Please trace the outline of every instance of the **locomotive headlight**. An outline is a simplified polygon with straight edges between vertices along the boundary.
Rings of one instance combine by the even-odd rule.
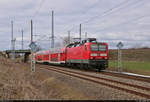
[[[107,57],[104,58],[107,59]]]
[[[91,56],[98,56],[98,54],[96,53],[91,53]]]
[[[107,54],[100,54],[100,56],[107,56]]]

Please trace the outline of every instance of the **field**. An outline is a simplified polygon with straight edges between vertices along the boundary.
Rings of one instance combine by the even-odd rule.
[[[149,75],[150,75],[150,49],[125,49],[123,50],[122,51],[122,63],[123,71],[131,72],[140,74]],[[117,50],[110,50],[109,52],[110,56],[109,67],[110,70],[117,70],[118,63],[117,60]]]

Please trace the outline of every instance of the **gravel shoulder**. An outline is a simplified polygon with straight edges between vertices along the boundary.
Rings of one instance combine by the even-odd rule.
[[[110,79],[112,79],[116,81],[129,83],[132,84],[141,86],[146,87],[150,87],[150,83],[149,82],[145,82],[132,79],[128,79],[126,78],[113,76],[102,74],[100,74],[104,72],[92,72],[94,71],[91,72],[82,70],[74,69],[73,70],[73,71],[78,72],[82,72],[82,73],[94,76],[99,77]],[[70,71],[73,69],[66,68],[65,67],[66,70]]]
[[[71,77],[72,76],[65,75],[55,72],[51,72],[51,73],[50,76],[54,77],[61,81],[62,82],[64,82],[77,90],[81,93],[82,93],[89,97],[90,99],[95,100],[131,100],[144,99],[144,98],[130,94],[129,94],[125,92],[119,91],[115,89],[110,88],[102,85],[100,85],[90,82],[77,78]],[[42,71],[40,72],[48,73],[50,72],[48,69],[48,71],[40,69]]]

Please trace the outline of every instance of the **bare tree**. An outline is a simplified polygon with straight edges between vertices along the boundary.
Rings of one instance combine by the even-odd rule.
[[[68,37],[64,37],[63,40],[63,44],[66,45],[67,45],[72,42],[72,37],[70,37],[70,40]]]

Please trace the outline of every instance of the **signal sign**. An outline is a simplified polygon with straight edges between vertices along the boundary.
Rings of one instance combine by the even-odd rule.
[[[36,42],[31,42],[29,46],[33,52],[36,51],[37,47],[38,46],[34,43]]]
[[[36,51],[37,47],[38,46],[34,43],[36,42],[31,42],[29,46],[31,49],[31,72],[35,72],[35,64],[34,53],[33,55],[34,51]]]
[[[119,42],[117,45],[118,48],[120,49],[124,46],[122,42]]]

